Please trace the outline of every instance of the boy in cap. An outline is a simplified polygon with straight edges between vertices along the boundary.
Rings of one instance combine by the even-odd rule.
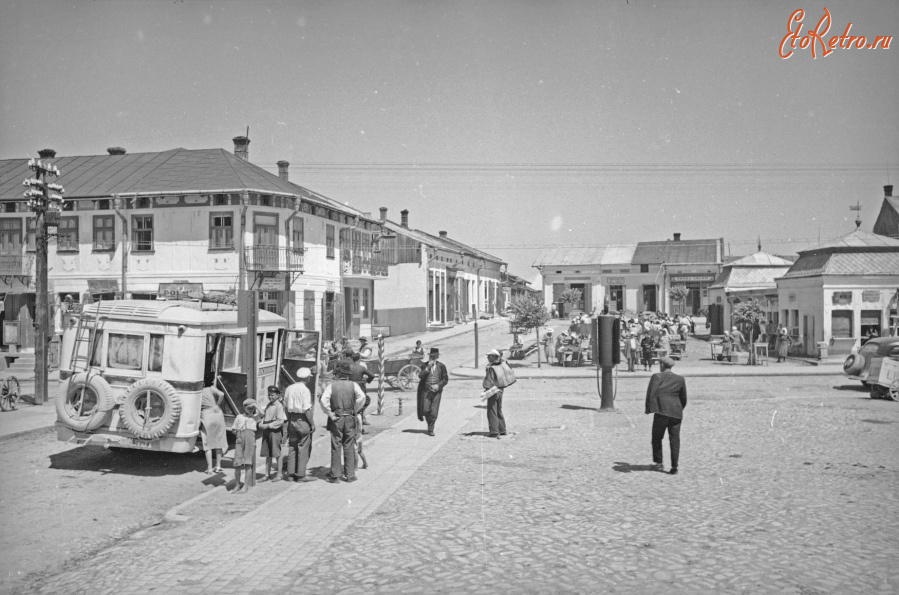
[[[281,478],[281,468],[275,468],[272,475],[272,469],[277,466],[273,463],[273,459],[278,462],[278,465],[282,464],[281,450],[283,441],[284,423],[288,420],[281,402],[281,390],[276,386],[272,385],[267,388],[269,402],[264,411],[263,418],[259,426],[263,430],[261,456],[266,458],[266,468],[265,475],[261,481],[273,480],[278,482]]]
[[[236,436],[233,464],[235,475],[235,485],[231,492],[232,494],[243,493],[247,492],[255,483],[256,437],[257,421],[260,417],[255,399],[246,399],[243,403],[244,413],[237,415],[230,429]],[[241,471],[245,471],[245,483],[240,483]]]
[[[671,372],[676,362],[669,357],[662,357],[660,361],[661,371],[652,375],[646,394],[646,414],[654,413],[651,442],[654,466],[661,471],[663,467],[663,452],[662,441],[667,430],[668,431],[671,455],[671,464],[670,475],[678,474],[680,438],[680,430],[684,409],[687,404],[687,392],[684,378]]]
[[[439,410],[443,389],[448,382],[448,373],[444,364],[438,360],[440,354],[438,348],[430,348],[428,364],[423,367],[419,375],[419,383],[417,393],[417,414],[419,421],[427,421],[428,428],[427,432],[429,436],[434,436],[434,429]]]

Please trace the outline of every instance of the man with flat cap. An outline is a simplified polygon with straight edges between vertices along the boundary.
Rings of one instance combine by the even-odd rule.
[[[687,392],[684,378],[672,372],[675,361],[669,357],[662,357],[660,361],[661,371],[652,375],[646,394],[646,414],[654,413],[651,442],[653,455],[653,461],[657,469],[661,470],[663,463],[663,451],[662,442],[666,431],[668,432],[671,455],[671,465],[670,474],[674,475],[678,473],[680,439],[680,431],[684,408],[687,404]]]
[[[428,362],[422,369],[419,375],[419,383],[417,393],[417,414],[419,421],[427,421],[429,436],[434,436],[434,427],[438,415],[443,389],[448,382],[448,373],[445,365],[438,361],[439,355],[439,349],[431,347]]]
[[[331,434],[331,470],[326,479],[331,483],[337,483],[343,475],[348,483],[356,481],[355,469],[356,465],[355,451],[356,447],[356,416],[364,405],[365,394],[357,383],[348,379],[351,373],[349,361],[339,361],[335,369],[336,380],[326,387],[320,398],[320,406],[328,417],[328,429]]]

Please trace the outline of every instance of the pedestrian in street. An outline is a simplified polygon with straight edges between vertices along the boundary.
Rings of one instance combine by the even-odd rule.
[[[666,351],[665,355],[670,355],[670,336],[667,328],[663,327],[661,330],[657,343],[658,343],[658,349]]]
[[[626,336],[625,343],[625,355],[628,365],[628,372],[635,372],[635,366],[640,349],[636,333],[632,333],[628,332]]]
[[[220,406],[225,393],[211,385],[202,389],[201,396],[200,436],[207,464],[206,475],[222,472],[221,461],[224,451],[228,449],[224,415]],[[215,458],[215,463],[213,466],[213,454]]]
[[[485,371],[485,376],[482,385],[485,390],[481,397],[487,399],[488,438],[498,438],[507,434],[506,424],[502,408],[503,395],[506,388],[515,382],[514,374],[508,364],[502,360],[501,354],[498,350],[494,349],[487,353],[488,364]]]
[[[417,340],[412,352],[413,356],[419,355],[424,356],[424,349],[421,340]]]
[[[553,361],[553,357],[555,349],[554,345],[553,332],[552,328],[546,328],[544,337],[541,341],[543,345],[543,350],[547,364],[552,365]]]
[[[254,399],[246,399],[242,404],[244,413],[237,415],[230,429],[236,436],[233,464],[234,469],[235,485],[231,492],[232,494],[245,493],[256,484],[255,476],[256,454],[256,438],[257,422],[261,417],[258,412],[257,404]],[[242,471],[244,475],[244,483],[240,482]]]
[[[297,373],[297,380],[286,389],[284,397],[287,420],[287,443],[286,448],[288,460],[287,467],[287,479],[292,479],[296,482],[303,482],[314,481],[313,477],[307,477],[307,467],[311,454],[312,438],[315,432],[313,398],[307,383],[311,377],[311,369],[302,366]]]
[[[687,392],[684,378],[670,371],[676,363],[669,357],[663,357],[660,361],[661,371],[652,375],[646,394],[646,414],[654,413],[651,439],[653,462],[658,470],[663,469],[663,448],[662,443],[666,430],[669,436],[671,462],[670,475],[678,474],[681,423],[684,410],[687,404]]]
[[[437,360],[440,354],[438,348],[431,348],[429,354],[429,361],[422,369],[419,375],[419,383],[417,393],[417,414],[419,421],[427,421],[427,432],[429,436],[434,436],[434,428],[438,415],[443,389],[448,382],[448,373],[445,365]]]
[[[722,360],[732,361],[733,341],[729,331],[724,330],[723,338],[719,341],[722,348],[722,352],[720,358]]]
[[[776,349],[778,358],[776,364],[786,360],[788,356],[789,348],[792,343],[792,339],[790,337],[786,328],[781,327],[777,338]]]
[[[368,344],[368,339],[365,337],[359,337],[360,345],[358,351],[361,357],[361,359],[366,360],[372,358],[372,348]]]
[[[348,380],[351,372],[349,363],[343,361],[337,364],[335,371],[336,380],[325,389],[320,399],[320,406],[328,417],[328,429],[331,434],[331,468],[326,480],[330,483],[338,483],[342,475],[348,483],[356,481],[355,469],[356,461],[356,438],[358,429],[357,417],[365,401],[365,394],[356,382]]]
[[[350,372],[350,380],[357,383],[362,390],[366,394],[364,404],[361,413],[361,425],[370,425],[366,418],[365,411],[371,402],[371,398],[367,394],[367,385],[376,377],[368,370],[367,366],[360,363],[361,357],[361,352],[354,352],[351,357]],[[360,432],[365,433],[364,427]]]
[[[648,371],[652,367],[653,359],[654,343],[652,338],[648,333],[643,335],[640,343],[642,363],[644,367],[644,371]]]
[[[731,332],[731,336],[733,340],[734,344],[735,351],[739,352],[743,352],[743,347],[746,342],[745,336],[742,333],[738,328],[739,327],[733,326]]]
[[[260,481],[266,481],[270,480],[277,481],[281,480],[281,469],[276,468],[272,474],[273,460],[279,461],[281,456],[281,448],[284,441],[284,424],[287,420],[283,405],[280,401],[281,391],[277,386],[272,385],[267,388],[269,402],[266,407],[259,427],[262,431],[262,444],[260,456],[265,458],[265,475]]]

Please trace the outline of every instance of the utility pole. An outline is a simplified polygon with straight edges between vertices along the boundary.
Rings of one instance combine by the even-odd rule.
[[[28,160],[28,166],[34,172],[35,177],[24,180],[23,185],[29,188],[24,193],[28,206],[35,215],[36,272],[35,287],[36,294],[35,299],[35,385],[34,404],[44,404],[48,399],[48,353],[47,348],[50,337],[49,318],[47,260],[48,262],[48,236],[47,229],[48,219],[52,219],[57,223],[63,200],[61,194],[65,192],[61,185],[47,182],[48,177],[57,178],[61,173],[55,165],[34,158]],[[55,156],[55,152],[43,150],[40,157]]]

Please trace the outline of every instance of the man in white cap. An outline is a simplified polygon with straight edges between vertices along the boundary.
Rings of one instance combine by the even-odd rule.
[[[683,411],[687,404],[687,392],[684,378],[671,372],[676,362],[669,357],[661,357],[660,362],[661,371],[652,375],[646,394],[646,414],[654,413],[651,444],[654,464],[659,471],[663,469],[663,452],[662,441],[667,430],[669,437],[671,456],[671,464],[670,475],[678,474],[680,433]]]
[[[300,367],[297,372],[297,381],[289,386],[285,392],[285,406],[287,418],[287,447],[288,455],[287,476],[297,482],[315,481],[313,477],[307,477],[306,470],[311,455],[312,437],[315,430],[314,419],[313,399],[307,383],[311,377],[311,370],[306,367]]]

